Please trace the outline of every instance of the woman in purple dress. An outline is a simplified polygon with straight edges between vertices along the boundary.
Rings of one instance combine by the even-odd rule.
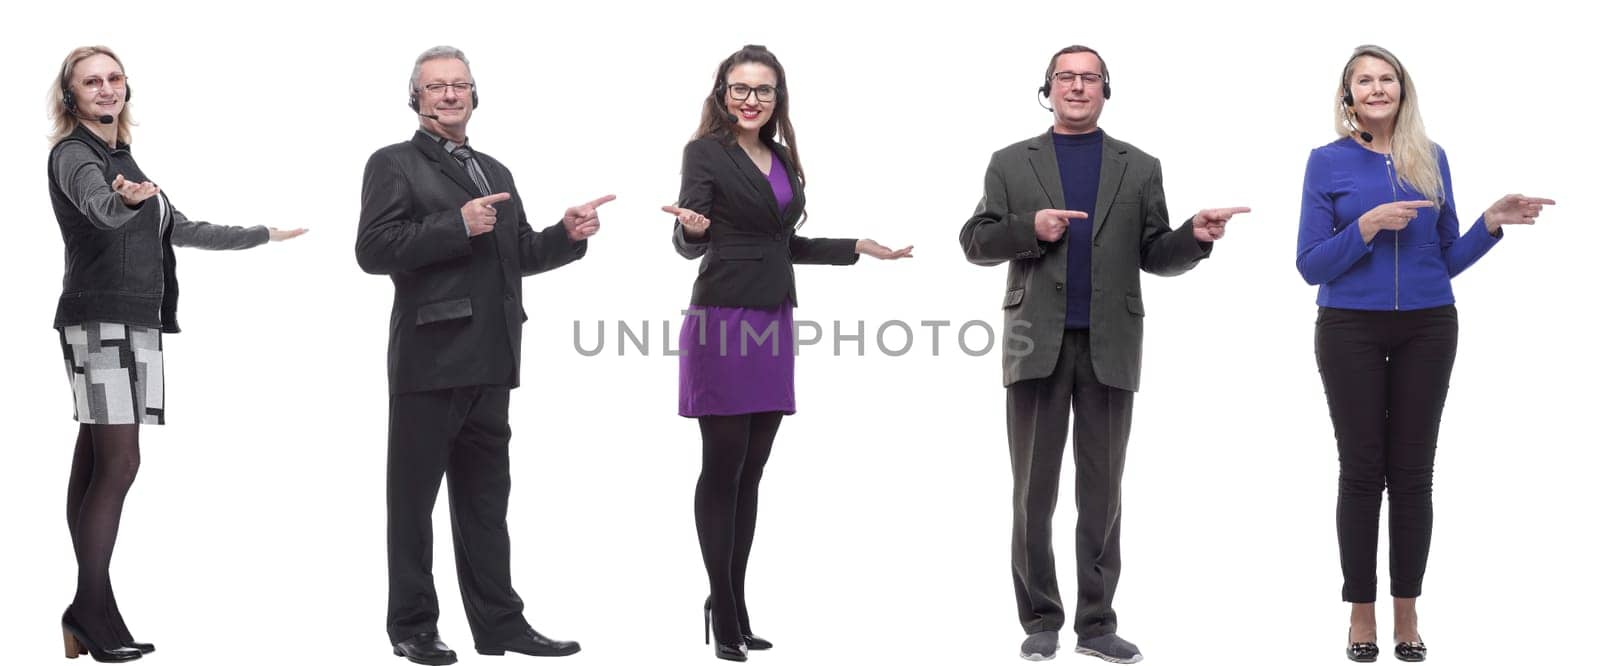
[[[804,238],[795,234],[804,217],[804,176],[795,147],[784,69],[770,51],[755,45],[744,47],[720,63],[694,138],[685,148],[678,205],[662,208],[676,216],[672,243],[682,257],[702,260],[680,336],[680,415],[698,419],[703,443],[702,469],[695,491],[695,521],[711,591],[705,606],[708,643],[714,631],[718,658],[744,662],[748,649],[769,649],[772,643],[753,635],[744,597],[745,572],[755,527],[758,486],[782,417],[795,412],[793,308],[796,304],[793,264],[851,265],[864,253],[881,259],[909,258],[912,247],[894,251],[869,239]]]

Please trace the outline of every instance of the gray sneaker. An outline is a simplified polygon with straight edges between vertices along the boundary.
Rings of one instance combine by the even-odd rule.
[[[1094,656],[1111,663],[1124,664],[1133,664],[1142,661],[1142,655],[1136,646],[1113,633],[1086,639],[1080,639],[1075,649],[1075,653]]]
[[[1041,661],[1053,659],[1059,646],[1059,635],[1057,631],[1047,631],[1029,634],[1022,644],[1020,656],[1025,660],[1034,661]]]

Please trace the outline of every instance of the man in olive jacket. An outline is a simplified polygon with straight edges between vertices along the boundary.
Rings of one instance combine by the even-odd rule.
[[[984,196],[959,236],[968,261],[985,266],[1010,263],[1003,306],[1007,336],[1003,364],[1013,478],[1013,575],[1020,619],[1027,634],[1021,656],[1032,661],[1053,658],[1066,620],[1055,573],[1050,531],[1065,451],[1069,411],[1075,411],[1072,453],[1076,468],[1076,548],[1078,595],[1072,628],[1077,635],[1076,651],[1123,664],[1142,659],[1137,647],[1116,635],[1117,624],[1112,602],[1120,570],[1120,484],[1139,374],[1144,310],[1140,287],[1140,270],[1164,276],[1183,274],[1207,257],[1229,218],[1247,208],[1203,210],[1174,231],[1169,225],[1159,161],[1131,145],[1109,137],[1098,126],[1098,118],[1111,89],[1104,62],[1093,49],[1073,45],[1052,56],[1040,94],[1049,98],[1056,121],[1051,131],[995,152],[986,172]]]

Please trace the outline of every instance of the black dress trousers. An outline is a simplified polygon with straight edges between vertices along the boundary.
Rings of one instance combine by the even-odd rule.
[[[442,477],[448,479],[448,496],[458,578],[469,625],[477,645],[494,644],[521,632],[527,625],[522,616],[523,602],[511,586],[510,549],[506,518],[510,490],[508,409],[510,388],[502,386],[474,386],[391,395],[390,401],[387,487],[389,592],[387,628],[392,643],[425,632],[435,632],[439,606],[432,576],[432,513]]]

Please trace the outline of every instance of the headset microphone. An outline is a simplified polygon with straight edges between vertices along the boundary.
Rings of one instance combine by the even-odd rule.
[[[102,125],[110,125],[116,123],[116,117],[109,114],[91,115],[84,113],[77,101],[76,96],[71,89],[67,81],[63,79],[61,83],[61,100],[64,107],[67,111],[77,117],[84,119],[92,119]],[[131,86],[124,87],[123,100],[124,104],[131,100]]]
[[[1355,124],[1353,116],[1354,99],[1352,94],[1347,88],[1342,100],[1343,104],[1347,107],[1347,122],[1351,127],[1363,141],[1369,144],[1373,141],[1374,137],[1371,133],[1360,128]]]

